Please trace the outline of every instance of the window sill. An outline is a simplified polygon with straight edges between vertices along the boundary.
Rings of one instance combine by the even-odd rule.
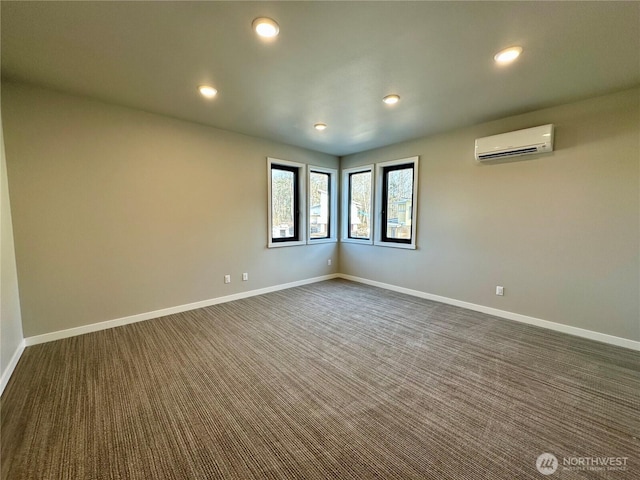
[[[311,239],[307,241],[308,246],[309,245],[325,243],[336,243],[338,239],[334,238],[319,238],[317,239]]]
[[[284,247],[297,246],[306,245],[306,241],[302,240],[298,240],[300,241],[277,242],[269,242],[267,246],[269,248],[279,248]]]
[[[371,239],[367,240],[361,239],[348,238],[347,236],[347,238],[343,238],[342,237],[341,242],[348,243],[360,244],[365,245],[373,245],[373,243]]]
[[[375,244],[373,245],[378,246],[396,248],[405,249],[416,250],[416,245],[414,244],[399,243],[393,242],[389,242],[377,241],[373,243]]]

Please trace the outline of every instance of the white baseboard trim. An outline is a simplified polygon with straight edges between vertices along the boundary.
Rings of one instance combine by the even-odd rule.
[[[80,335],[187,311],[286,289],[336,278],[340,278],[422,298],[460,307],[519,322],[540,327],[638,351],[640,351],[640,342],[524,315],[450,298],[345,274],[336,273],[244,292],[139,314],[25,338],[14,355],[10,364],[2,375],[0,385],[0,392],[4,389],[25,347]]]
[[[6,386],[18,363],[25,348],[26,344],[24,338],[19,344],[14,353],[9,363],[3,372],[0,378],[0,396],[3,393]]]
[[[382,288],[393,291],[464,308],[519,322],[544,328],[613,345],[640,351],[640,342],[624,338],[545,320],[516,313],[436,295],[367,279],[350,275],[343,274],[339,274],[338,277],[348,280]]]
[[[85,334],[152,319],[218,304],[237,300],[304,285],[332,279],[339,277],[339,274],[331,274],[278,285],[272,286],[196,302],[120,318],[38,335],[25,338],[24,343],[29,346]]]

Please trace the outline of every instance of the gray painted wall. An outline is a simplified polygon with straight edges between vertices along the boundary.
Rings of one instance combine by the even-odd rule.
[[[417,251],[341,243],[341,269],[342,273],[634,340],[640,340],[640,262],[640,88],[627,91],[534,112],[345,157],[341,161],[341,168],[420,155]],[[525,157],[520,161],[490,165],[476,163],[473,157],[475,138],[548,123],[556,124],[555,152],[546,156]],[[505,297],[495,296],[495,285],[505,286]]]
[[[1,158],[0,173],[0,313],[0,375],[4,378],[12,359],[23,339],[17,275],[15,258],[11,211],[10,207],[3,133],[2,122],[0,118],[0,154]]]
[[[341,168],[420,155],[418,251],[348,244],[266,249],[266,156],[337,168],[335,157],[151,114],[17,84],[4,84],[2,105],[25,336],[30,336],[341,271],[347,274],[640,341],[640,88],[488,123],[342,158]],[[547,123],[556,124],[556,150],[553,154],[494,165],[478,165],[473,159],[474,138]],[[494,296],[495,285],[505,286],[505,297]],[[248,284],[238,281],[242,271],[251,273]],[[224,273],[233,274],[233,284],[222,284]]]
[[[338,169],[336,157],[143,112],[18,84],[2,83],[3,114],[24,331],[26,337],[338,272],[337,243],[267,249],[267,156]],[[249,272],[250,282],[240,282],[241,272]],[[224,285],[223,274],[232,274],[232,284]]]

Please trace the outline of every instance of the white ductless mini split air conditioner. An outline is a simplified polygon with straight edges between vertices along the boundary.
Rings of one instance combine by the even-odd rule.
[[[480,138],[475,140],[475,160],[481,162],[519,156],[552,152],[553,150],[554,126],[551,124],[536,127]]]

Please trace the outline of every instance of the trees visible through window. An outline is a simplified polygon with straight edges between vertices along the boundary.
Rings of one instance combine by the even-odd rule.
[[[309,220],[310,230],[309,237],[311,240],[316,239],[327,239],[331,237],[331,214],[332,216],[331,207],[331,174],[326,172],[316,171],[311,170],[309,176],[309,190],[310,202],[309,211],[310,209]]]
[[[341,177],[342,217],[341,240],[347,242],[410,249],[416,249],[416,229],[418,166],[418,156],[379,163],[375,165],[366,165],[343,169]],[[337,170],[329,168],[268,158],[269,191],[268,248],[275,247],[337,241]],[[375,210],[373,199],[375,194]]]
[[[271,172],[272,241],[298,240],[298,236],[297,213],[298,209],[296,192],[297,188],[297,169],[294,167],[289,167],[278,165],[272,165]]]
[[[348,173],[348,193],[349,197],[348,204],[348,228],[347,237],[353,239],[369,240],[371,237],[371,202],[372,170]]]
[[[337,178],[338,170],[330,168],[308,165],[308,207],[307,211],[308,227],[308,244],[316,243],[337,242],[337,220],[338,216],[337,209],[337,197],[338,193]]]
[[[411,249],[416,249],[417,196],[418,192],[418,172],[419,156],[384,162],[376,164],[375,219],[374,245]]]
[[[269,217],[268,221],[269,233],[268,247],[302,244],[305,242],[305,184],[304,180],[305,164],[269,158],[268,163],[269,185]]]
[[[382,241],[387,242],[411,243],[412,237],[412,218],[414,170],[413,163],[389,166],[382,169],[382,182],[383,188],[382,197],[383,201],[382,210]]]

